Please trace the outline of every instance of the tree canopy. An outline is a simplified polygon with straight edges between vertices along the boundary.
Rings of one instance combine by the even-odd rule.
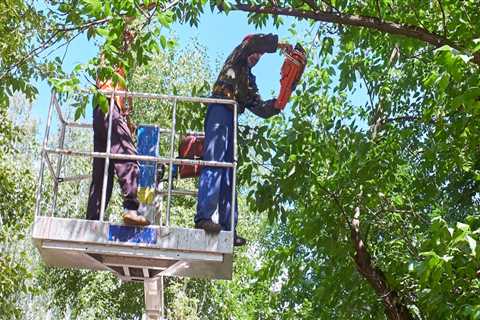
[[[137,68],[155,61],[155,56],[174,45],[163,30],[175,23],[187,23],[196,27],[205,9],[227,14],[233,10],[247,12],[249,24],[264,27],[269,20],[279,27],[286,16],[310,23],[312,30],[298,37],[309,51],[308,68],[289,107],[290,112],[266,122],[243,121],[240,181],[251,212],[265,213],[270,223],[261,225],[258,242],[252,247],[258,257],[258,265],[243,263],[234,294],[248,297],[242,310],[234,309],[232,299],[220,306],[225,290],[192,282],[184,285],[199,302],[204,292],[215,293],[208,308],[195,310],[221,318],[230,314],[254,318],[351,319],[480,319],[479,284],[479,189],[480,173],[478,116],[480,103],[479,69],[480,61],[480,30],[478,4],[475,0],[399,1],[382,0],[192,1],[81,0],[41,1],[6,0],[1,5],[0,27],[6,39],[0,49],[0,109],[5,115],[8,99],[14,92],[21,91],[31,98],[36,94],[34,80],[46,77],[56,89],[66,93],[79,86],[81,77],[112,77],[115,65],[122,64],[135,73]],[[67,75],[62,68],[62,58],[48,53],[59,46],[63,48],[80,33],[86,33],[91,41],[97,41],[108,64],[100,65],[98,56]],[[10,230],[12,216],[27,217],[12,209],[33,206],[23,177],[1,170],[0,186],[9,196],[14,188],[22,196],[8,201],[20,205],[2,209],[2,232]],[[15,131],[6,116],[1,128],[0,143],[6,154],[14,149]],[[127,27],[138,35],[127,54],[121,51],[123,30]],[[208,87],[202,78],[193,92],[207,95]],[[19,313],[17,309],[5,309],[14,298],[10,295],[2,310]],[[0,279],[1,286],[16,277],[8,272],[8,276]],[[200,117],[184,125],[200,126]],[[292,26],[292,39],[298,31]],[[174,90],[165,86],[159,90]]]

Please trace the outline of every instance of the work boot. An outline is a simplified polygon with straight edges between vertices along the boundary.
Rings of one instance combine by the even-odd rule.
[[[139,226],[146,226],[150,224],[150,222],[146,217],[139,215],[138,214],[136,210],[126,210],[123,214],[123,218],[124,224],[128,225]]]
[[[221,231],[221,227],[220,224],[215,223],[211,220],[201,220],[195,224],[195,228],[198,229],[202,229],[204,230],[208,233],[213,233],[215,234],[220,232]]]
[[[235,246],[242,246],[246,245],[246,239],[242,237],[235,234],[233,244]]]

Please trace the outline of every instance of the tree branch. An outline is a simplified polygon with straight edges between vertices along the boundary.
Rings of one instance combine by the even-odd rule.
[[[275,6],[271,7],[267,7],[260,5],[254,5],[241,3],[237,3],[230,9],[260,14],[281,15],[339,24],[358,27],[363,27],[379,31],[390,34],[408,37],[427,43],[436,47],[447,45],[460,51],[464,51],[462,47],[443,36],[438,35],[420,27],[416,26],[387,21],[383,21],[376,17],[356,15],[322,11],[305,11],[289,8],[284,8]],[[476,53],[472,61],[480,66],[480,54]]]
[[[11,73],[12,71],[13,70],[17,68],[25,62],[30,59],[37,55],[46,50],[51,46],[58,42],[60,40],[59,38],[55,39],[58,33],[59,32],[54,32],[48,39],[39,46],[34,49],[29,53],[25,55],[22,59],[15,63],[9,66],[6,71],[2,74],[0,76],[0,80],[1,80]]]
[[[354,257],[353,257],[358,271],[369,283],[375,291],[378,297],[382,300],[387,318],[393,320],[411,320],[413,317],[407,308],[402,302],[397,292],[389,284],[382,270],[375,266],[361,236],[360,229],[360,208],[356,206],[354,217],[350,226],[351,238],[355,252]]]
[[[319,183],[316,185],[326,194],[332,199],[339,210],[347,225],[351,228],[351,224],[348,216],[340,201],[339,197],[335,193],[331,191],[326,187]],[[318,177],[317,175],[314,176]]]
[[[421,122],[425,124],[434,124],[442,119],[446,120],[450,117],[452,117],[461,113],[462,113],[462,111],[456,110],[444,115],[445,116],[437,117],[432,117],[429,119],[424,119],[422,116],[418,115],[407,115],[390,118],[386,118],[384,119],[384,123],[406,122],[408,121],[411,122]]]
[[[446,19],[445,12],[443,8],[443,6],[441,0],[438,0],[438,2],[441,12],[442,16],[443,32],[444,33],[443,36],[446,37],[447,37],[447,32]]]
[[[48,31],[53,32],[67,32],[79,30],[85,30],[89,28],[90,27],[102,24],[109,22],[112,18],[110,17],[106,18],[97,20],[92,20],[87,22],[83,24],[82,25],[69,27],[57,28]]]

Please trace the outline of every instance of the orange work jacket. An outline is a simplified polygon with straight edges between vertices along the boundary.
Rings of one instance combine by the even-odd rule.
[[[114,87],[112,79],[101,82],[97,77],[96,83],[96,87],[101,90],[108,90],[123,91],[127,91],[125,86],[124,86],[119,83]],[[116,95],[115,97],[115,101],[119,107],[122,113],[126,113],[127,112],[125,102],[125,97],[123,97]],[[121,76],[125,79],[125,70],[122,68],[118,68],[115,72]]]

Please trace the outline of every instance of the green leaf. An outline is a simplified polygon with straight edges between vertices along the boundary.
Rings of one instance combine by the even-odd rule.
[[[90,13],[94,16],[95,16],[101,12],[102,4],[100,0],[81,0],[85,5],[85,6]]]
[[[470,235],[466,235],[466,237],[465,237],[468,243],[471,250],[471,253],[475,258],[476,254],[476,240],[471,237]]]
[[[434,50],[434,52],[452,52],[453,50],[453,48],[448,45],[444,45]]]
[[[97,28],[95,29],[97,33],[98,34],[102,36],[102,37],[107,38],[109,36],[110,32],[108,29],[104,28]]]
[[[470,230],[470,226],[468,224],[460,223],[462,222],[457,222],[456,226],[457,228],[458,229],[464,232],[469,232]]]
[[[161,35],[160,39],[161,47],[164,49],[166,49],[167,45],[167,41],[165,36]]]
[[[480,38],[476,38],[478,39],[474,39],[473,41],[475,45],[474,49],[473,47],[472,53],[475,53],[480,50]]]
[[[168,13],[159,13],[158,16],[158,21],[159,21],[161,25],[168,28],[171,24],[173,20],[172,16],[171,14],[167,12]]]

